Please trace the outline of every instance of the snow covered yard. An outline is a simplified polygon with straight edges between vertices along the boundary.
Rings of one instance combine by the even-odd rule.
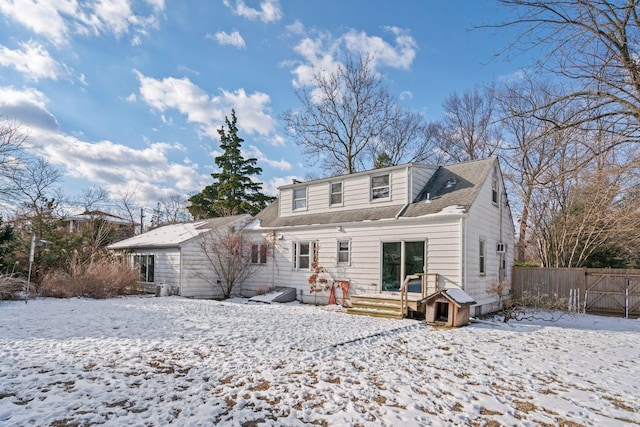
[[[69,426],[84,425],[233,425],[244,426],[271,425],[416,425],[538,425],[597,426],[640,425],[640,321],[590,316],[566,317],[558,323],[493,325],[479,324],[459,329],[437,329],[412,320],[391,320],[348,315],[336,309],[293,304],[281,305],[241,304],[245,301],[219,302],[166,297],[99,300],[65,300],[43,299],[28,302],[0,302],[0,426],[39,425]]]

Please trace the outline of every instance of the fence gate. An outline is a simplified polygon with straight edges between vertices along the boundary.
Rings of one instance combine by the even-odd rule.
[[[587,269],[586,274],[586,278],[584,300],[584,310],[588,313],[610,315],[621,315],[625,317],[636,317],[640,316],[640,271],[593,269]]]

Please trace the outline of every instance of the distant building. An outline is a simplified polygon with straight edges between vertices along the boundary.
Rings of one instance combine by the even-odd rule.
[[[99,223],[106,224],[115,230],[114,242],[120,241],[134,236],[136,225],[134,222],[112,214],[98,210],[94,210],[90,211],[86,211],[83,213],[69,216],[63,219],[63,221],[67,226],[67,230],[71,233],[77,233],[90,224],[94,225]]]

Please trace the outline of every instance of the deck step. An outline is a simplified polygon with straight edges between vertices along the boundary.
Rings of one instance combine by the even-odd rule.
[[[401,303],[399,299],[387,299],[378,297],[356,296],[351,296],[351,306],[347,311],[348,314],[365,315],[376,317],[383,317],[388,318],[401,319],[404,317],[401,310]]]
[[[399,309],[395,310],[390,310],[370,309],[358,307],[350,307],[347,311],[348,314],[361,315],[376,317],[388,318],[397,319],[402,319],[403,317]]]

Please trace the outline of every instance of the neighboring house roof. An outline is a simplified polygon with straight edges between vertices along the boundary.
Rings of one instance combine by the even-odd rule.
[[[255,217],[261,221],[261,227],[286,227],[295,226],[349,223],[399,218],[410,218],[442,213],[466,213],[476,198],[482,184],[491,173],[496,158],[489,158],[446,166],[440,166],[433,175],[414,202],[405,207],[399,205],[340,211],[313,214],[295,215],[283,217],[278,217],[279,205],[279,199],[273,202]]]
[[[95,219],[102,219],[111,223],[127,225],[133,224],[133,222],[125,219],[119,216],[97,210],[92,211],[85,211],[84,213],[68,216],[62,220],[66,222],[73,221],[87,221]]]
[[[235,215],[237,216],[222,217],[187,223],[181,223],[163,226],[125,240],[109,245],[107,249],[124,249],[147,248],[164,248],[177,247],[191,239],[213,229],[230,224],[241,219],[249,219],[250,215]]]

